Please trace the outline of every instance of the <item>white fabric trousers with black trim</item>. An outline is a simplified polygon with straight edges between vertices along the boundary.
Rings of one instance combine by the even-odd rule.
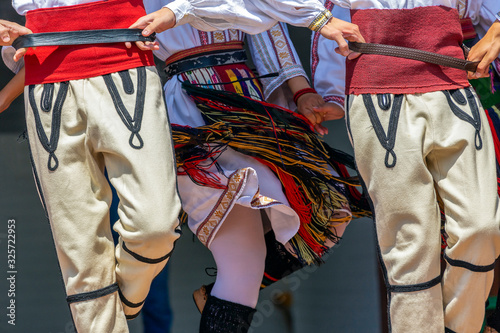
[[[154,67],[142,67],[104,76],[53,84],[26,87],[26,115],[34,172],[41,198],[48,216],[75,326],[78,332],[128,332],[126,318],[132,318],[138,314],[147,295],[152,280],[164,267],[179,235],[178,222],[180,203],[176,187],[176,167],[168,119],[163,100],[161,83]],[[119,245],[115,248],[111,234],[109,215],[112,193],[104,174],[105,168],[120,200],[118,212],[120,218],[113,227],[120,235]]]
[[[350,95],[347,104],[347,122],[354,148],[357,165],[373,204],[379,253],[388,293],[389,324],[391,332],[430,332],[443,333],[445,329],[462,333],[476,333],[480,331],[484,316],[485,304],[492,282],[495,261],[500,252],[500,220],[499,199],[497,193],[494,148],[488,122],[475,94],[470,88],[447,92],[440,91],[413,95]],[[441,246],[440,228],[441,222],[436,191],[443,200],[449,246],[445,249],[446,269],[441,280],[440,260]]]

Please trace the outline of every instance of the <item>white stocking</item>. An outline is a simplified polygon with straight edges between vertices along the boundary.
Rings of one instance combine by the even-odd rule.
[[[259,291],[264,271],[266,251],[263,228],[260,211],[238,205],[235,205],[229,214],[213,240],[210,248],[217,266],[217,278],[211,294],[221,299],[255,308],[257,303]]]

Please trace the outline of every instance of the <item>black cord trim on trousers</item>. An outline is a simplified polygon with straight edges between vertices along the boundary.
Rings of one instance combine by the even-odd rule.
[[[140,255],[132,251],[126,246],[125,242],[122,242],[122,246],[123,250],[130,254],[133,257],[137,260],[145,263],[152,264],[157,264],[162,262],[170,257],[173,251],[173,249],[167,254],[164,256],[160,258],[154,259],[147,258]]]
[[[132,256],[137,260],[145,263],[152,264],[157,264],[162,262],[170,257],[172,253],[175,248],[175,246],[180,237],[173,242],[172,250],[169,253],[164,256],[160,258],[154,259],[147,258],[140,255],[132,251],[126,246],[125,242],[122,242],[122,246],[123,250],[130,254]],[[178,224],[175,228],[174,232],[180,235],[182,235],[182,230],[180,224]]]
[[[429,289],[441,283],[442,278],[443,277],[439,276],[429,281],[422,283],[410,285],[391,285],[388,287],[388,291],[391,292],[399,293],[404,292],[411,292],[420,291],[424,290]]]
[[[464,268],[470,271],[477,272],[486,272],[490,271],[494,269],[496,264],[496,261],[489,265],[484,266],[480,266],[472,264],[468,262],[460,260],[452,259],[445,252],[444,254],[444,258],[451,266],[460,267]]]
[[[377,94],[378,104],[381,109],[385,111],[389,110],[392,101],[391,100],[391,95],[389,94]]]
[[[118,283],[114,283],[104,288],[102,288],[94,291],[76,294],[67,296],[66,299],[69,304],[77,302],[79,302],[91,300],[103,297],[113,293],[119,290]]]
[[[468,115],[465,111],[461,110],[458,106],[453,103],[454,99],[459,105],[465,105],[464,101],[465,99],[462,94],[459,90],[447,90],[443,91],[446,97],[451,110],[458,118],[462,120],[467,122],[473,126],[475,130],[475,146],[477,150],[482,149],[482,139],[480,134],[481,126],[481,121],[479,109],[474,95],[469,87],[468,88],[464,88],[466,95],[468,101],[470,106],[472,117]]]
[[[445,333],[456,333],[456,332],[450,329],[445,327]]]
[[[146,71],[145,67],[139,67],[137,70],[138,77],[136,105],[135,106],[134,118],[133,119],[124,105],[116,86],[110,74],[103,75],[103,77],[114,104],[119,115],[125,125],[132,133],[129,140],[130,146],[135,149],[141,149],[144,145],[143,140],[139,133],[141,127],[144,109],[146,89]],[[130,87],[126,87],[128,83],[126,83],[127,79],[124,80],[125,74],[119,74],[123,81],[125,90],[130,91]],[[136,136],[139,143],[137,146],[133,141]]]
[[[127,306],[131,308],[136,308],[140,307],[144,304],[145,300],[145,299],[142,301],[138,303],[134,303],[128,300],[122,293],[120,289],[118,289],[119,296],[121,301]]]
[[[29,86],[29,101],[35,120],[35,124],[39,140],[44,149],[49,153],[48,168],[50,171],[54,171],[58,168],[59,162],[55,154],[57,147],[59,138],[61,122],[61,111],[68,92],[69,84],[68,82],[61,82],[60,85],[58,94],[53,109],[50,140],[50,142],[46,135],[41,121],[34,94],[35,85]]]
[[[121,78],[123,86],[123,88],[126,94],[131,95],[135,92],[134,90],[134,86],[130,75],[128,70],[124,70],[124,71],[117,72]]]
[[[48,83],[43,85],[43,91],[41,97],[41,101],[40,106],[41,110],[45,112],[49,112],[51,110],[54,91],[54,83]]]
[[[128,320],[132,320],[138,317],[141,311],[137,312],[136,314],[130,315],[125,315],[126,319]]]
[[[35,183],[43,208],[46,217],[48,220],[48,213],[45,201],[42,190],[40,181],[35,164],[31,148],[31,147],[29,143],[30,140],[26,130],[26,138],[28,142],[29,153],[32,170],[34,177]]]
[[[359,176],[360,183],[363,190],[363,194],[366,198],[369,204],[370,208],[372,212],[373,225],[376,248],[377,256],[384,281],[387,290],[389,289],[390,285],[388,281],[388,276],[387,269],[383,260],[381,251],[380,246],[378,240],[378,235],[376,225],[376,215],[374,207],[373,202],[370,197],[365,183],[356,165],[356,170]],[[350,96],[347,94],[345,102],[345,109],[347,130],[351,138],[353,147],[354,147],[354,138],[352,135],[349,107],[350,103],[349,102]],[[391,333],[392,331],[391,316],[390,307],[392,298],[391,297],[391,293],[387,291],[387,306],[388,328],[388,332]],[[355,150],[353,153],[355,161],[356,152]]]
[[[396,137],[398,122],[403,99],[403,95],[395,95],[393,104],[389,120],[388,133],[386,134],[382,125],[378,117],[370,94],[363,94],[362,96],[369,117],[375,132],[380,143],[386,151],[385,164],[387,168],[391,168],[396,165],[397,159],[394,149]],[[390,157],[392,157],[392,162],[388,162]]]
[[[450,91],[449,92],[451,96],[456,103],[460,105],[467,105],[467,100],[463,95],[459,89],[455,89]]]

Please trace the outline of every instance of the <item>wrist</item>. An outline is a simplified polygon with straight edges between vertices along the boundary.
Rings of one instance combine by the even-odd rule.
[[[296,91],[293,97],[293,100],[296,105],[298,105],[298,101],[300,97],[306,94],[311,93],[317,94],[317,91],[316,93],[315,89],[309,87],[307,88],[306,88]]]
[[[168,9],[174,13],[175,19],[174,26],[180,25],[180,21],[187,16],[192,13],[192,7],[190,3],[191,2],[179,0],[176,0],[172,2],[162,7],[164,8],[161,9]]]
[[[324,9],[321,13],[316,16],[308,27],[311,30],[317,32],[319,31],[329,22],[333,15],[331,13],[328,9]]]

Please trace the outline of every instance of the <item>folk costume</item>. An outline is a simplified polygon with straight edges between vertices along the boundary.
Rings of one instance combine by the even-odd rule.
[[[357,166],[373,205],[379,256],[388,293],[389,330],[394,332],[480,332],[484,312],[484,304],[491,286],[495,261],[500,252],[500,215],[493,141],[487,118],[473,90],[468,83],[465,70],[396,57],[374,54],[362,54],[359,58],[347,62],[346,89],[346,121],[354,149]],[[482,1],[419,0],[410,2],[394,0],[385,1],[333,0],[335,4],[351,9],[351,21],[358,25],[367,43],[399,46],[427,51],[464,60],[459,12],[461,7],[466,5],[466,11],[473,20],[484,16],[480,9]],[[441,239],[440,234],[440,210],[436,200],[442,198],[446,220],[447,247],[443,253],[447,264],[443,276],[440,270]]]
[[[264,278],[258,276],[257,284],[268,285],[305,265],[321,261],[321,255],[340,238],[352,215],[368,214],[367,207],[355,207],[351,213],[350,199],[359,193],[348,185],[344,165],[334,160],[336,153],[318,140],[305,119],[279,107],[296,108],[285,80],[298,76],[306,76],[288,36],[286,25],[279,23],[264,33],[247,37],[251,54],[258,73],[263,77],[275,72],[279,75],[258,80],[245,63],[246,55],[243,46],[245,34],[238,30],[203,32],[186,25],[167,30],[157,36],[161,49],[154,54],[167,63],[165,70],[169,79],[164,88],[167,107],[172,125],[177,158],[179,191],[189,227],[199,240],[213,252],[219,272],[216,283],[202,313],[200,332],[236,332],[239,326],[247,326],[255,304],[244,296],[237,299],[220,296],[217,283],[234,284],[243,283],[233,276],[231,281],[219,281],[228,264],[222,258],[219,262],[217,249],[230,253],[238,249],[220,245],[219,232],[227,224],[242,223],[240,216],[233,222],[235,212],[246,215],[251,211],[264,210],[269,218],[272,230],[266,234],[265,241],[251,255],[267,248],[267,258],[262,257],[256,266],[266,263]],[[146,10],[152,13],[160,8],[164,1],[150,0],[145,2]],[[232,266],[227,268],[234,275],[240,270],[252,271],[251,260],[242,260],[245,268]],[[253,222],[256,231],[263,226],[258,213]],[[243,233],[244,227],[235,226],[235,232]],[[264,231],[260,230],[260,240],[264,240]],[[243,293],[236,285],[233,290]],[[256,284],[254,294],[260,287]]]
[[[128,332],[126,320],[137,316],[147,295],[151,281],[164,267],[180,234],[178,219],[180,203],[176,189],[176,172],[169,124],[162,98],[161,84],[154,66],[152,52],[141,52],[135,45],[129,51],[123,43],[97,45],[36,47],[25,55],[26,79],[25,97],[27,127],[36,184],[51,227],[71,312],[77,332]],[[13,6],[21,14],[26,15],[27,27],[36,33],[98,29],[127,28],[145,13],[141,0],[77,1],[35,1],[13,0]],[[109,212],[112,194],[104,174],[105,167],[120,199],[118,211],[120,219],[113,227],[120,235],[119,245],[115,248],[110,231]]]

